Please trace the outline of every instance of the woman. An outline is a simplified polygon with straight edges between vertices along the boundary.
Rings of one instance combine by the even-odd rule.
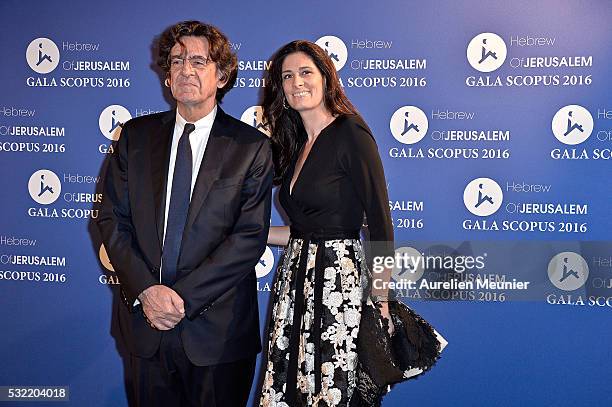
[[[266,121],[270,124],[275,166],[275,182],[280,185],[280,201],[290,220],[291,227],[272,227],[267,243],[287,246],[274,286],[272,317],[269,328],[268,360],[260,402],[261,406],[343,406],[352,405],[357,384],[357,344],[363,300],[367,289],[367,271],[359,234],[365,212],[371,240],[383,243],[379,255],[392,253],[393,230],[383,169],[373,136],[342,90],[332,61],[320,47],[308,41],[293,41],[280,49],[273,58],[269,71],[263,106]],[[389,318],[386,294],[384,290],[373,297],[380,304],[382,315]]]

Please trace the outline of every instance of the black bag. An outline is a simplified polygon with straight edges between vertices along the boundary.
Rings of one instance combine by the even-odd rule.
[[[358,385],[351,406],[379,406],[383,396],[392,385],[417,376],[429,370],[436,362],[446,341],[438,336],[430,324],[400,301],[389,301],[389,312],[395,328],[393,336],[389,335],[386,321],[382,316],[379,309],[369,300],[363,305],[357,347],[358,356],[357,379]]]

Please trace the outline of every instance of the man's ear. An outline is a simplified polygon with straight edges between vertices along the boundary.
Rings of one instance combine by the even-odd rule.
[[[227,83],[228,79],[226,74],[219,70],[218,70],[217,74],[218,80],[219,81],[217,85],[218,88],[220,89],[224,87]]]

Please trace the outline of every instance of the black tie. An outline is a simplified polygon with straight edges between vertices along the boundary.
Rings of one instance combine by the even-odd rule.
[[[177,268],[183,234],[187,218],[190,201],[192,174],[192,155],[191,146],[189,140],[189,134],[195,130],[195,125],[191,123],[186,123],[178,144],[173,177],[167,221],[164,243],[162,258],[162,284],[170,286],[175,282],[177,274]]]

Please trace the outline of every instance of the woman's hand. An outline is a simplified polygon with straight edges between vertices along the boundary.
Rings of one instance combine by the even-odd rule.
[[[388,324],[388,332],[390,336],[394,334],[395,328],[390,315],[388,305],[390,304],[386,301],[382,302],[380,302],[381,307],[380,308],[381,315],[387,320]]]
[[[268,244],[273,245],[285,246],[288,244],[290,235],[290,230],[289,226],[270,226],[269,230],[267,242]]]

